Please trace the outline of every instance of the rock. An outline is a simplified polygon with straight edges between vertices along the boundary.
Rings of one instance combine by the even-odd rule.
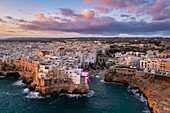
[[[130,88],[139,88],[140,91],[144,94],[147,99],[148,104],[150,109],[153,113],[169,113],[170,111],[169,99],[170,95],[169,91],[170,81],[170,76],[163,75],[159,75],[155,74],[142,72],[130,69],[124,69],[118,68],[120,69],[115,69],[115,72],[113,73],[109,72],[105,73],[105,77],[104,80],[108,82],[117,82],[129,84]]]

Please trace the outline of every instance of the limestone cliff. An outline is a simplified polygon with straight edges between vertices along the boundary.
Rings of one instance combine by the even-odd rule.
[[[28,84],[30,84],[29,88],[30,90],[40,92],[40,95],[45,96],[43,95],[50,94],[56,93],[57,94],[62,92],[67,93],[73,93],[84,94],[88,93],[89,89],[89,79],[86,80],[84,76],[76,75],[79,76],[78,82],[73,81],[73,76],[72,78],[67,75],[63,73],[58,73],[60,72],[57,67],[51,72],[46,75],[46,77],[41,77],[35,72],[37,71],[30,71],[21,69],[11,68],[11,66],[7,66],[5,68],[7,69],[3,70],[0,70],[0,74],[1,74],[4,76],[12,76],[21,77],[19,78],[23,79],[23,83]]]
[[[48,79],[41,79],[39,82],[38,80],[33,82],[33,83],[30,84],[29,89],[32,90],[39,92],[40,92],[40,95],[43,96],[47,94],[58,94],[62,92],[68,93],[72,93],[77,94],[75,93],[82,94],[88,93],[89,89],[89,87],[88,83],[83,83],[84,79],[83,81],[84,78],[81,78],[81,84],[74,84],[72,80],[68,78],[69,79],[63,80],[65,79],[61,80],[63,79],[54,79],[50,78]]]
[[[112,71],[108,71],[105,75],[105,81],[110,82],[118,82],[125,83],[130,85],[130,88],[139,88],[140,91],[146,96],[148,104],[150,108],[153,113],[169,113],[170,111],[170,76],[156,74],[148,73],[137,71],[134,69],[122,68],[118,68]]]

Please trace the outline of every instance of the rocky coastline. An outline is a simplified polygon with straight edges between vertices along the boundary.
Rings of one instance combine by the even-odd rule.
[[[4,76],[11,76],[20,77],[22,79],[22,83],[30,85],[29,86],[29,91],[34,91],[39,92],[39,96],[45,96],[49,94],[57,94],[61,93],[76,94],[87,94],[89,91],[89,79],[87,83],[84,83],[85,79],[84,77],[81,77],[81,84],[74,84],[72,80],[69,78],[63,78],[62,76],[54,79],[50,78],[44,82],[46,84],[42,85],[41,86],[40,81],[42,81],[42,79],[36,80],[38,79],[34,79],[34,75],[31,76],[31,74],[27,72],[19,71],[0,71],[1,75]]]
[[[130,88],[130,89],[137,88],[143,93],[147,100],[148,105],[152,113],[169,113],[170,111],[170,76],[162,75],[151,73],[147,73],[139,71],[138,71],[135,69],[126,69],[118,68],[116,69],[111,70],[113,71],[108,71],[105,73],[104,80],[107,82],[117,82],[127,84],[129,84]]]

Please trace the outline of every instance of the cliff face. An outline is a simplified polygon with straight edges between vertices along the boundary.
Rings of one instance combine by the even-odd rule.
[[[63,79],[64,80],[60,79],[53,79],[49,78],[48,80],[46,79],[42,79],[39,81],[40,80],[35,81],[32,83],[31,84],[29,87],[30,90],[34,90],[35,91],[40,92],[40,95],[43,96],[47,94],[53,94],[53,93],[57,94],[63,92],[68,93],[72,93],[77,94],[75,93],[82,94],[88,93],[89,89],[89,87],[88,83],[74,84],[72,80],[70,79],[65,80]],[[82,80],[83,82],[83,78],[81,78]]]
[[[23,79],[23,83],[30,84],[29,89],[32,91],[36,91],[41,93],[39,94],[43,96],[47,94],[51,94],[55,93],[57,94],[62,92],[67,93],[72,93],[76,94],[76,93],[80,94],[84,94],[88,93],[89,89],[89,80],[88,78],[86,83],[85,77],[81,76],[79,77],[81,78],[77,80],[81,80],[78,83],[74,81],[73,80],[73,79],[68,77],[68,75],[62,74],[58,74],[58,69],[56,73],[56,71],[51,72],[52,74],[52,76],[48,75],[48,77],[43,78],[45,77],[40,78],[34,71],[28,71],[20,69],[21,70],[9,67],[11,66],[5,66],[6,70],[5,71],[1,71],[0,69],[0,74],[2,74],[4,76],[14,76],[19,77]]]
[[[128,69],[125,73],[125,71],[122,71],[122,73],[120,68],[119,71],[109,72],[108,71],[105,75],[105,81],[110,82],[117,82],[126,83],[130,85],[130,88],[139,88],[140,91],[146,96],[148,103],[149,106],[152,112],[153,111],[155,113],[169,113],[170,111],[170,76],[159,75],[155,74],[148,73],[137,71],[132,72],[134,73],[129,73]]]

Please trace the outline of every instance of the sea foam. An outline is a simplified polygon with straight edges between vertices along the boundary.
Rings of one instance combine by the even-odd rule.
[[[89,93],[87,94],[74,94],[62,93],[58,95],[61,96],[65,95],[69,97],[70,98],[74,98],[87,97],[89,98],[93,96],[95,93],[93,90],[89,90]]]
[[[144,102],[147,106],[147,101],[143,94],[142,93],[138,93],[139,91],[139,89],[132,89],[131,91],[129,86],[128,88],[128,92],[129,91],[133,92],[134,96],[135,94],[137,98],[139,98],[141,102]],[[143,108],[146,109],[142,111],[145,113],[150,113],[150,111],[148,107]]]
[[[24,94],[28,94],[29,93],[29,89],[27,88],[26,88],[22,91]]]
[[[134,94],[139,97],[140,97],[140,101],[144,102],[148,102],[147,101],[142,93],[138,94],[140,93],[136,93],[139,92],[139,89],[133,89],[131,90],[133,93]]]
[[[28,88],[26,88],[21,92],[26,95],[26,98],[33,99],[41,99],[46,97],[39,96],[39,92],[31,91],[30,92]]]
[[[12,85],[21,86],[25,86],[27,84],[22,83],[22,79],[20,80],[19,80],[13,83]]]
[[[26,98],[33,99],[43,99],[44,97],[38,95],[39,93],[40,92],[30,91],[26,96]]]

